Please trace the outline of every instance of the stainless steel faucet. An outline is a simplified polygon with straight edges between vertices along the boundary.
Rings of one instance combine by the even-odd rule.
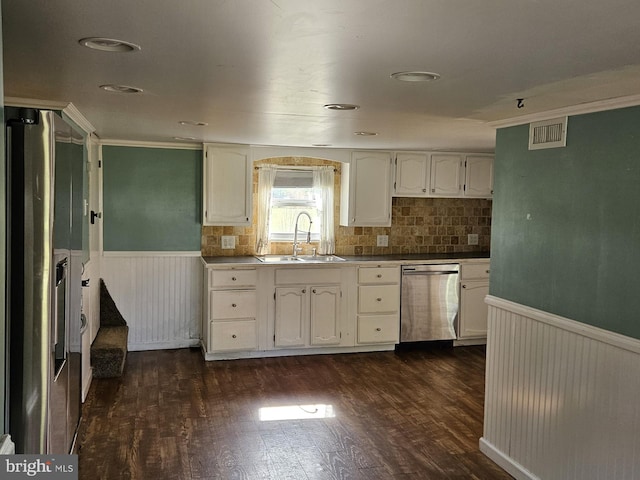
[[[294,232],[293,252],[292,255],[293,257],[297,257],[298,252],[302,250],[302,248],[298,246],[297,233],[298,235],[298,222],[301,215],[306,215],[309,220],[309,228],[307,232],[307,238],[306,243],[310,243],[311,234],[310,233],[312,221],[311,217],[306,211],[302,211],[297,215],[295,223]]]

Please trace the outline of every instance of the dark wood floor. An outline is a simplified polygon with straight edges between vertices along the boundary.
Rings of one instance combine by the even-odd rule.
[[[83,410],[83,419],[78,436],[80,479],[294,479],[511,479],[478,450],[478,440],[482,433],[485,351],[479,346],[415,351],[290,357],[214,362],[204,362],[199,351],[190,349],[129,353],[123,378],[94,380]],[[260,408],[294,405],[330,405],[335,416],[324,418],[260,421]],[[293,408],[293,413],[313,413],[313,407]]]

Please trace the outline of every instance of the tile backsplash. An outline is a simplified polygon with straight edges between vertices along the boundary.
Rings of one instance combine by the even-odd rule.
[[[490,246],[491,214],[492,201],[488,199],[444,198],[425,198],[393,197],[392,202],[392,225],[388,227],[344,227],[339,225],[340,193],[340,163],[315,159],[291,157],[266,160],[258,163],[269,163],[281,165],[332,165],[336,166],[335,183],[335,213],[336,255],[402,254],[417,253],[448,253],[488,251]],[[255,224],[245,227],[221,226],[202,226],[201,251],[203,256],[238,256],[255,254],[256,228]],[[291,242],[271,242],[271,254],[290,254],[292,247]],[[221,249],[221,238],[224,234],[236,236],[236,249]],[[378,235],[388,235],[388,247],[376,247]],[[467,238],[468,234],[478,234],[478,245],[468,245]],[[254,213],[256,210],[257,173],[254,172]],[[317,244],[302,244],[304,254],[311,253],[311,249]]]

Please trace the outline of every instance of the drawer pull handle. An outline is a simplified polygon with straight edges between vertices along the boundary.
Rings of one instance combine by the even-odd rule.
[[[382,328],[378,327],[377,326],[376,331],[380,332],[382,330],[380,329]]]
[[[237,336],[236,334],[232,334],[232,338],[234,339],[238,337]]]
[[[382,300],[382,299],[383,298],[379,297],[375,299],[379,302],[383,301]]]
[[[235,277],[236,276],[232,277],[232,281],[236,281],[238,279]]]
[[[303,289],[302,292],[303,294],[306,293],[306,289]]]
[[[232,306],[234,308],[238,307],[237,306],[237,304],[233,303]]]
[[[377,274],[377,278],[382,278],[382,274]]]
[[[462,285],[462,288],[466,289],[468,287],[466,285]]]
[[[486,273],[489,274],[490,272],[490,270],[486,270]]]

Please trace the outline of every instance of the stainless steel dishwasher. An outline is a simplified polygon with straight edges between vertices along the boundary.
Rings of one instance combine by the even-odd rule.
[[[455,327],[459,308],[459,264],[430,264],[428,265],[408,265],[402,267],[401,294],[401,342],[407,342],[456,339]]]

